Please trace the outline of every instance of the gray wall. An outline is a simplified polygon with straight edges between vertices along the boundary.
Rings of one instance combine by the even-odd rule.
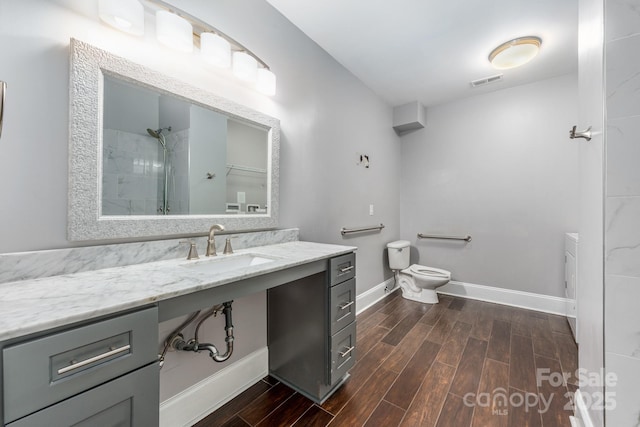
[[[401,237],[412,242],[415,249],[413,262],[449,270],[454,280],[560,297],[564,297],[564,233],[577,231],[578,173],[578,146],[567,139],[567,129],[577,118],[577,80],[575,75],[569,75],[478,96],[427,109],[427,128],[402,137]],[[435,234],[472,235],[472,243],[416,239],[418,232]]]

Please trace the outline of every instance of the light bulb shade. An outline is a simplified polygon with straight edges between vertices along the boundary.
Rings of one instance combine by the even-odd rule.
[[[499,69],[508,69],[517,67],[525,64],[533,59],[538,53],[542,40],[534,36],[529,36],[511,40],[502,44],[493,50],[489,56],[489,60],[494,68]]]
[[[122,31],[135,35],[144,35],[144,6],[137,0],[99,0],[98,5],[100,19],[111,26]]]
[[[256,82],[257,78],[257,73],[258,69],[257,64],[257,60],[250,55],[244,52],[233,52],[233,72],[236,77],[241,80],[251,82]]]
[[[193,49],[193,29],[191,24],[183,18],[173,13],[162,10],[156,11],[156,36],[159,42],[172,49],[184,52],[191,52]]]
[[[229,42],[219,35],[205,32],[200,35],[201,47],[201,57],[207,62],[218,67],[227,68],[231,66],[231,47]]]
[[[274,73],[269,70],[265,68],[259,68],[257,71],[257,79],[256,86],[257,90],[261,92],[266,95],[271,96],[275,95],[276,91],[276,77]]]

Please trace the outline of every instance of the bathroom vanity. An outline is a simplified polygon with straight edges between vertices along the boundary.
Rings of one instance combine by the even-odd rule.
[[[356,332],[355,315],[355,253],[349,253],[328,260],[329,268],[327,273],[319,273],[268,290],[268,326],[269,370],[271,375],[312,400],[321,403],[347,378],[348,371],[355,363]]]
[[[158,322],[255,292],[268,290],[268,339],[270,373],[319,403],[344,381],[355,361],[355,256],[353,247],[294,241],[285,243],[239,250],[235,254],[194,261],[176,259],[0,284],[0,362],[1,420],[8,426],[128,425],[141,426],[158,425],[159,388],[158,345]]]

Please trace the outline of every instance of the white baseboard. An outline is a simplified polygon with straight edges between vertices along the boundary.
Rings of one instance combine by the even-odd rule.
[[[527,292],[474,284],[455,281],[452,281],[447,284],[437,289],[437,293],[496,303],[538,311],[560,315],[567,316],[567,299],[563,298]]]
[[[574,393],[575,413],[575,417],[581,421],[582,426],[587,427],[595,427],[592,421],[587,408],[585,402],[579,389]]]
[[[170,398],[160,404],[160,427],[192,426],[258,381],[268,374],[268,347],[256,351]]]
[[[360,314],[360,313],[370,307],[374,304],[382,299],[390,293],[387,290],[387,286],[392,286],[394,283],[394,278],[392,277],[364,292],[356,297],[356,314]]]

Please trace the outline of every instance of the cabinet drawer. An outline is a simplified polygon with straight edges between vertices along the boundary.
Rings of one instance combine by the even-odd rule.
[[[339,331],[354,321],[356,316],[355,297],[355,279],[351,279],[347,281],[330,288],[331,333],[332,335]]]
[[[93,387],[157,360],[158,332],[157,307],[147,309],[57,333],[8,347],[3,350],[3,370],[5,422],[10,422]]]
[[[353,322],[342,330],[331,337],[331,376],[330,380],[331,384],[334,384],[342,378],[355,363],[356,357],[356,322]]]
[[[69,426],[80,427],[136,427],[155,426],[159,425],[159,373],[158,366],[153,364],[107,383],[7,425],[7,427],[65,427]]]
[[[351,253],[329,259],[329,263],[330,285],[333,286],[355,277],[356,269],[356,264],[355,253]]]

